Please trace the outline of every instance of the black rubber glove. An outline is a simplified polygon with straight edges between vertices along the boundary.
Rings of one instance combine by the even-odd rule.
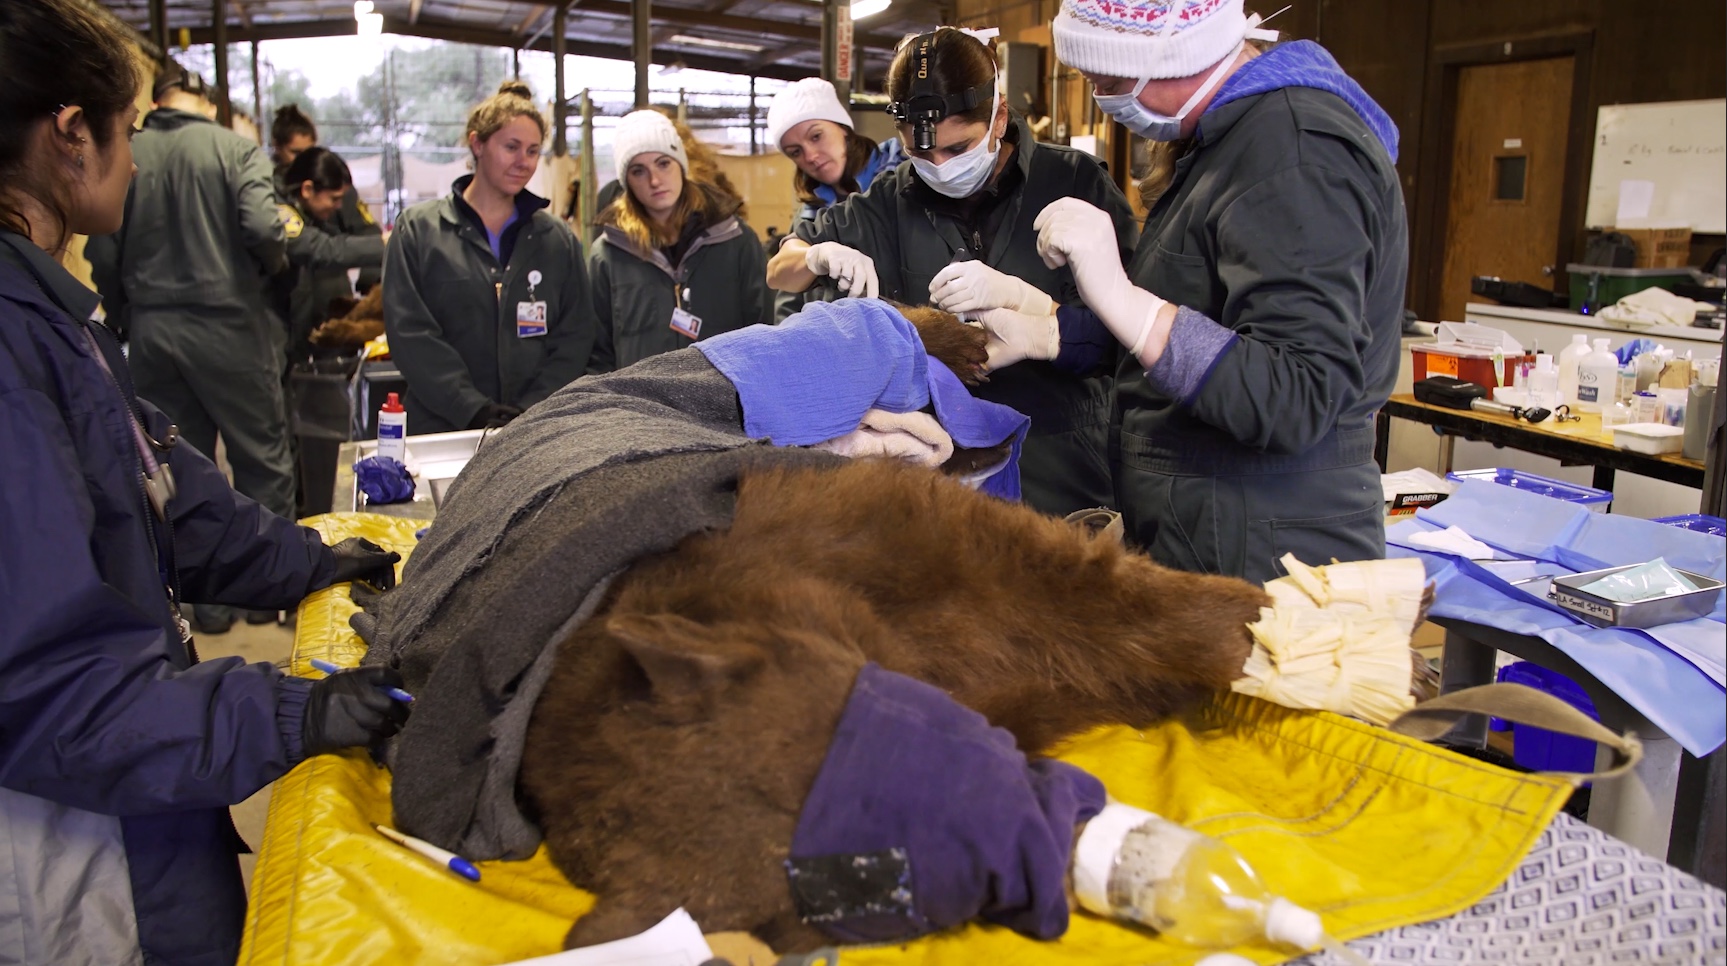
[[[507,424],[523,412],[521,408],[494,402],[487,402],[480,409],[467,426],[468,430],[500,427]]]
[[[399,731],[409,716],[409,705],[391,698],[383,689],[402,686],[403,680],[397,669],[381,666],[368,666],[342,670],[313,682],[306,706],[302,729],[303,746],[307,757],[355,746],[376,746]]]
[[[390,590],[396,583],[394,564],[402,559],[400,554],[393,551],[386,551],[372,541],[362,538],[348,538],[331,547],[336,560],[336,568],[331,584],[349,581],[360,581],[380,591]]]

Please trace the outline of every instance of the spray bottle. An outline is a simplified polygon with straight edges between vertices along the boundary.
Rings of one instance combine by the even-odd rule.
[[[1353,953],[1327,937],[1319,915],[1271,894],[1239,853],[1227,844],[1137,808],[1112,801],[1085,826],[1076,844],[1072,869],[1074,890],[1080,905],[1089,911],[1146,925],[1171,940],[1199,948],[1226,949],[1263,939],[1308,951],[1325,946],[1348,959]]]
[[[390,392],[380,408],[378,418],[377,444],[375,455],[380,458],[389,458],[405,464],[405,440],[407,416],[396,392]]]

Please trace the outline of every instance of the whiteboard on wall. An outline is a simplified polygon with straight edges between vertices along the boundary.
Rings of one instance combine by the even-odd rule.
[[[1694,232],[1721,233],[1727,230],[1727,99],[1602,106],[1599,110],[1586,217],[1588,227],[1690,227]]]

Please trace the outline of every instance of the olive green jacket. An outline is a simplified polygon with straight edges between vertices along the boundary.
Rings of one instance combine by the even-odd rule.
[[[650,356],[686,347],[694,340],[670,327],[675,308],[681,308],[700,319],[699,339],[771,320],[765,253],[755,233],[734,214],[728,213],[704,229],[692,223],[691,232],[700,232],[689,244],[675,267],[660,249],[644,251],[617,226],[603,223],[589,262],[597,330],[588,372],[599,373],[624,368]]]
[[[472,176],[456,179],[451,196],[410,207],[398,220],[386,252],[384,272],[384,315],[391,353],[408,384],[407,403],[410,434],[464,430],[487,401],[526,408],[584,374],[595,335],[587,272],[580,243],[566,225],[543,209],[547,202],[524,191],[517,199],[522,222],[508,264],[499,264],[482,232],[457,210],[455,198]],[[518,303],[546,301],[545,335],[518,337]],[[537,286],[528,276],[539,273]]]
[[[957,220],[935,213],[920,202],[921,188],[910,160],[878,176],[866,191],[853,195],[793,227],[795,236],[811,244],[832,241],[857,249],[874,259],[882,297],[913,305],[928,304],[930,282],[941,269],[957,259],[976,258],[1047,293],[1061,305],[1081,303],[1069,268],[1049,269],[1038,255],[1033,221],[1047,205],[1062,197],[1076,197],[1093,204],[1112,215],[1125,265],[1133,248],[1136,225],[1128,201],[1094,157],[1067,147],[1038,143],[1017,114],[1011,122],[1019,129],[1013,162],[1024,177],[987,252],[978,253]],[[1032,419],[1021,468],[1028,502],[1050,513],[1114,503],[1104,449],[1112,401],[1112,377],[1107,371],[1076,377],[1044,362],[1024,362],[991,375],[990,381],[975,392],[979,397],[1013,407]],[[1070,437],[1058,451],[1040,452],[1058,436]]]

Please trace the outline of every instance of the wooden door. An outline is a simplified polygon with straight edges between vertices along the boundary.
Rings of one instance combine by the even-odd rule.
[[[1552,288],[1554,281],[1543,269],[1563,273],[1564,265],[1557,265],[1575,58],[1568,56],[1463,67],[1458,76],[1440,306],[1442,320],[1462,321],[1473,275],[1490,275]]]

